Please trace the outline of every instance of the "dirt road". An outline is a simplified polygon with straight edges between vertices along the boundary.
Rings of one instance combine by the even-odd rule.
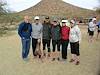
[[[32,52],[32,50],[30,50],[29,61],[23,61],[21,58],[21,44],[19,36],[18,37],[16,30],[14,33],[16,34],[6,37],[0,37],[0,75],[97,75],[97,72],[100,66],[99,64],[100,50],[100,38],[97,42],[95,39],[94,43],[89,44],[87,40],[88,36],[87,38],[87,32],[86,27],[82,26],[84,27],[81,27],[82,33],[82,41],[80,49],[81,57],[80,55],[81,63],[81,64],[77,66],[71,63],[69,63],[70,57],[70,49],[68,52],[68,58],[67,62],[59,62],[57,61],[53,62],[47,59],[48,60],[43,63],[37,60],[38,59],[33,59]]]

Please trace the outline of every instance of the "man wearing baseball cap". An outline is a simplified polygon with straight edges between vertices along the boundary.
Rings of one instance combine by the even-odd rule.
[[[42,27],[43,29],[41,22],[40,24],[40,20],[39,16],[36,16],[34,19],[34,23],[32,25],[32,44],[33,56],[37,56],[36,52],[35,54],[37,45],[38,47],[38,52],[41,52],[41,46],[40,48],[41,42],[42,38],[41,40],[42,36]],[[39,58],[41,58],[41,55],[39,55]]]
[[[50,57],[51,52],[50,47],[51,35],[51,25],[50,20],[48,16],[47,17],[46,15],[45,20],[43,24],[43,34],[42,38],[43,44],[43,51],[45,58],[46,56],[46,46],[47,44],[48,53],[48,57]]]

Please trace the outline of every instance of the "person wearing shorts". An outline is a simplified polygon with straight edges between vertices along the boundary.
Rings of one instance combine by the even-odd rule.
[[[89,42],[92,42],[93,40],[94,32],[96,28],[96,18],[93,18],[91,22],[89,24]]]
[[[81,39],[81,32],[78,26],[78,24],[77,26],[74,20],[71,20],[70,25],[71,23],[70,36],[69,37],[71,49],[71,54],[72,56],[70,62],[73,62],[77,65],[79,65],[80,61],[79,58],[80,54],[79,49],[80,44],[79,46]]]

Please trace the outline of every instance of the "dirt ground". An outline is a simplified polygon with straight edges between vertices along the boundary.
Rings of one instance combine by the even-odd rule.
[[[69,63],[70,57],[70,50],[68,50],[68,60],[66,62],[62,62],[54,61],[55,62],[49,61],[52,59],[46,59],[45,62],[42,63],[42,62],[36,59],[33,59],[32,53],[32,49],[30,49],[29,60],[30,61],[23,61],[21,57],[21,44],[19,36],[17,35],[17,31],[14,31],[15,34],[13,35],[8,36],[4,37],[0,37],[0,75],[99,75],[97,74],[98,72],[100,67],[99,62],[100,64],[99,60],[100,61],[99,59],[100,55],[100,37],[98,41],[96,40],[94,40],[94,42],[89,44],[88,39],[87,33],[86,26],[81,26],[80,29],[81,27],[82,35],[82,41],[80,47],[80,55],[81,53],[80,58],[81,62],[80,65],[77,66],[71,63]],[[95,36],[94,38],[96,37],[96,33],[95,32]]]

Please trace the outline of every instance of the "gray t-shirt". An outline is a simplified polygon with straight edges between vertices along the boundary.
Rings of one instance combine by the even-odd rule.
[[[37,26],[36,23],[33,23],[32,26],[32,36],[31,34],[32,38],[36,39],[40,39],[42,37],[42,33],[43,27],[41,23],[40,22]]]

